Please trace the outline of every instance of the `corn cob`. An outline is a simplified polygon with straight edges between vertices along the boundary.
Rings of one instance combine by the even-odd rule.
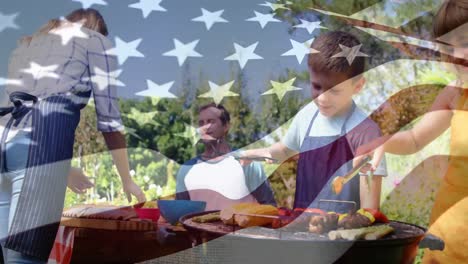
[[[215,212],[215,213],[206,214],[206,215],[197,216],[192,218],[192,221],[199,223],[206,223],[220,221],[220,214],[219,212]]]
[[[378,239],[390,233],[394,230],[391,226],[387,225],[379,225],[375,226],[368,227],[355,229],[337,230],[331,231],[327,234],[330,240],[343,239],[352,240],[361,239],[363,238],[367,240],[373,240]]]
[[[258,226],[262,225],[271,224],[273,220],[272,218],[267,218],[252,216],[248,214],[278,216],[278,210],[276,207],[269,205],[262,205],[254,203],[240,203],[228,208],[223,209],[220,214],[221,219],[225,224],[234,225],[238,225],[242,227],[253,226]]]
[[[256,205],[246,208],[241,212],[239,212],[239,215],[235,215],[235,223],[241,227],[262,226],[272,223],[274,219],[265,217],[257,216],[242,215],[242,213],[246,214],[250,214],[270,216],[278,216],[278,209],[271,205]]]
[[[394,230],[391,226],[387,225],[382,225],[381,228],[371,233],[366,234],[364,237],[365,240],[374,240],[379,239],[393,232]]]
[[[234,225],[236,224],[234,220],[234,214],[237,213],[241,212],[245,209],[253,205],[252,203],[240,203],[224,209],[220,211],[220,217],[224,224],[230,225]]]

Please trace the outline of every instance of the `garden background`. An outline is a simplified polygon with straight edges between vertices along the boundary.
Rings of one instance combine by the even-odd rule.
[[[147,199],[169,198],[175,194],[175,177],[180,165],[202,151],[196,142],[196,135],[193,129],[197,123],[197,110],[199,106],[213,101],[197,96],[210,91],[204,73],[190,67],[190,63],[186,63],[182,72],[184,94],[175,98],[160,98],[124,99],[120,101],[122,116],[125,125],[132,176],[145,192]],[[348,30],[356,34],[363,43],[364,52],[371,56],[368,60],[368,70],[390,61],[396,64],[391,73],[383,71],[366,76],[366,87],[355,99],[358,105],[367,112],[374,121],[378,123],[385,135],[411,127],[428,108],[441,88],[455,78],[443,68],[428,62],[415,67],[410,60],[425,58],[427,51],[419,50],[407,53],[389,44],[377,42],[373,36],[358,31],[346,21],[332,16],[320,16],[330,30]],[[449,130],[417,154],[405,156],[386,155],[389,176],[384,179],[381,199],[383,212],[392,219],[427,226],[435,194],[446,168],[449,142]],[[232,121],[228,141],[235,148],[247,148],[266,145],[279,139],[286,130],[288,124],[300,108],[311,101],[302,93],[289,92],[281,99],[274,95],[264,96],[253,102],[245,94],[248,77],[233,64],[230,79],[235,81],[231,91],[239,93],[241,97],[225,97],[221,103],[231,112]],[[80,196],[67,190],[65,207],[86,203],[127,204],[118,175],[106,150],[103,138],[95,128],[96,119],[93,107],[91,103],[84,109],[76,136],[73,165],[82,168],[91,177],[96,186]],[[297,0],[288,2],[288,9],[276,11],[278,17],[290,24],[292,33],[299,19],[309,16],[311,6],[342,14],[348,15],[380,1]],[[294,196],[296,161],[294,156],[278,169],[278,165],[265,165],[278,205],[291,207]],[[399,31],[430,40],[433,10],[400,26]],[[308,83],[308,71],[298,71],[294,69],[286,69],[277,76],[272,76],[281,83],[296,77],[297,82]],[[419,3],[400,10],[391,10],[393,15],[405,17],[420,10],[428,10],[424,5],[433,6],[438,1],[414,1]],[[411,83],[416,77],[422,84],[403,89],[395,87],[395,83]],[[262,90],[268,90],[272,85],[266,81]]]

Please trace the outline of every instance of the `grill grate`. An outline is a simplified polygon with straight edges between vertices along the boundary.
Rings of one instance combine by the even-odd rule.
[[[233,236],[256,239],[283,240],[312,241],[331,241],[326,234],[322,235],[307,232],[307,227],[296,226],[292,227],[294,223],[282,228],[276,229],[265,227],[251,227],[242,229],[238,226],[227,225],[220,221],[208,223],[199,223],[192,221],[193,217],[205,214],[212,213],[213,211],[196,214],[184,217],[182,223],[188,229],[213,235],[225,235],[229,234]],[[392,221],[389,223],[395,230],[393,233],[378,240],[392,240],[413,238],[424,234],[425,230],[418,226],[402,222]]]

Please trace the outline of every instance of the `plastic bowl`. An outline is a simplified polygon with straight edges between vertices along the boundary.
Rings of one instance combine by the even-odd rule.
[[[135,210],[137,214],[140,219],[149,219],[155,222],[157,222],[160,217],[160,210],[157,208],[135,208]]]
[[[175,225],[179,220],[183,216],[188,214],[200,212],[204,211],[206,206],[206,202],[202,201],[180,200],[158,200],[158,207],[160,210],[161,214],[170,224]]]

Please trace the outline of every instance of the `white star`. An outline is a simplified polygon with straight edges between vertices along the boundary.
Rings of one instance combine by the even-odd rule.
[[[223,85],[218,85],[210,81],[209,80],[210,91],[206,93],[202,94],[197,97],[202,98],[213,98],[216,104],[220,104],[224,97],[235,96],[239,96],[239,94],[229,91],[229,90],[232,86],[234,82],[234,81],[229,82]]]
[[[259,22],[261,28],[264,28],[268,22],[281,22],[280,20],[276,19],[273,16],[275,15],[271,14],[264,14],[254,11],[254,12],[256,16],[248,19],[245,21],[250,21]]]
[[[285,4],[278,4],[265,1],[265,3],[261,4],[258,5],[263,6],[269,7],[273,10],[271,11],[276,11],[278,9],[288,9],[286,10],[290,9],[286,7]]]
[[[116,46],[113,48],[107,51],[108,54],[115,55],[118,57],[118,61],[121,66],[129,57],[144,57],[144,55],[137,50],[138,45],[139,45],[142,40],[141,38],[130,42],[125,42],[121,39],[119,37],[115,37]]]
[[[281,56],[296,56],[297,59],[299,64],[301,64],[306,54],[313,53],[318,53],[320,52],[310,47],[314,39],[312,39],[303,43],[298,42],[294,40],[290,39],[290,41],[293,47],[292,49],[282,54]]]
[[[85,9],[89,8],[93,5],[107,5],[107,3],[105,1],[101,0],[71,0],[75,2],[79,2],[81,3],[83,8]]]
[[[180,67],[185,61],[188,57],[202,57],[202,55],[195,51],[195,48],[199,41],[198,39],[191,42],[187,44],[181,43],[178,39],[174,39],[174,43],[175,47],[174,49],[164,53],[163,56],[173,56],[177,57],[178,63]]]
[[[146,112],[142,112],[137,109],[133,108],[131,108],[131,112],[129,114],[125,114],[128,118],[133,120],[139,124],[139,126],[142,126],[146,124],[157,124],[157,123],[154,119],[154,118],[158,113],[158,111]]]
[[[192,143],[192,145],[196,145],[199,141],[201,139],[199,131],[199,129],[187,124],[185,124],[185,128],[184,132],[174,134],[177,136],[183,137],[189,139]]]
[[[32,75],[35,80],[37,80],[43,78],[50,77],[48,78],[58,79],[59,77],[60,76],[53,72],[58,69],[58,65],[44,66],[42,66],[34,62],[30,62],[30,68],[21,70],[21,72],[27,73]]]
[[[126,85],[117,79],[119,75],[120,75],[122,71],[121,69],[110,72],[108,72],[104,71],[97,67],[94,67],[94,70],[95,74],[91,77],[91,81],[96,84],[97,88],[102,91],[106,89],[110,86],[124,86]]]
[[[3,15],[5,14],[0,13],[0,33],[6,29],[8,28],[17,29],[20,27],[13,21],[15,20],[19,13],[12,14],[8,15]]]
[[[351,47],[347,47],[341,44],[339,44],[339,45],[342,50],[341,52],[336,54],[332,56],[332,58],[341,57],[345,57],[350,65],[352,64],[356,57],[369,57],[367,54],[360,52],[360,47],[361,49],[362,44],[357,45],[350,48]]]
[[[82,26],[84,26],[80,23],[77,23],[65,22],[65,24],[58,28],[50,32],[51,34],[58,35],[61,39],[62,45],[67,45],[69,41],[73,38],[79,37],[80,38],[89,38],[89,36],[81,30]]]
[[[320,25],[322,23],[319,21],[311,22],[306,20],[301,19],[300,18],[301,24],[293,26],[296,28],[302,28],[307,29],[308,33],[311,34],[312,34],[313,31],[318,28],[326,29],[327,28]]]
[[[145,18],[147,18],[152,11],[161,11],[163,12],[168,11],[159,4],[163,1],[161,0],[140,0],[140,2],[129,5],[129,7],[139,9],[142,11],[144,19]]]
[[[125,127],[124,129],[125,134],[128,134],[133,136],[137,138],[142,140],[142,138],[137,134],[136,133],[136,129],[134,129],[130,127]]]
[[[147,80],[147,85],[148,89],[140,92],[136,93],[136,95],[141,96],[153,97],[162,98],[178,98],[173,93],[169,91],[170,89],[174,83],[174,81],[168,82],[164,84],[161,85],[157,84],[150,80]]]
[[[221,17],[221,16],[224,11],[225,10],[221,10],[213,12],[208,11],[203,8],[201,8],[202,12],[202,16],[197,17],[192,19],[192,21],[203,22],[205,23],[207,30],[211,30],[210,29],[214,23],[218,22],[223,23],[227,23],[228,21]]]
[[[248,61],[248,60],[259,59],[263,59],[262,57],[254,53],[254,49],[255,51],[257,44],[258,46],[258,42],[257,42],[245,48],[241,46],[236,43],[234,43],[235,51],[235,53],[225,58],[224,60],[237,60],[239,63],[242,70]]]
[[[281,101],[284,97],[287,92],[297,90],[301,90],[301,88],[295,87],[293,85],[294,81],[295,83],[296,78],[293,78],[283,83],[272,81],[270,81],[272,85],[272,88],[261,95],[276,94],[279,100]]]

